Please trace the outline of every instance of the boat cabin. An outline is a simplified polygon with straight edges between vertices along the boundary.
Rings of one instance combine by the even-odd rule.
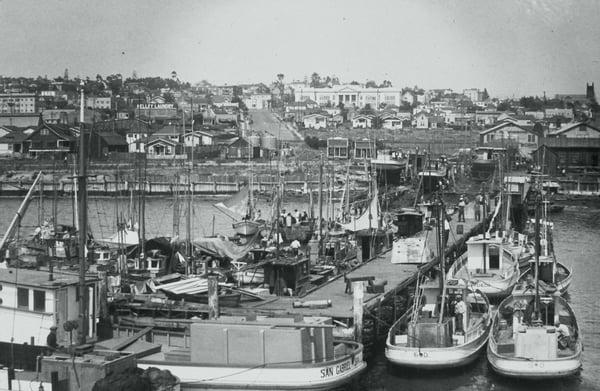
[[[478,235],[471,238],[467,241],[467,266],[468,270],[472,271],[477,275],[504,274],[506,269],[512,269],[514,266],[514,262],[512,259],[512,254],[504,248],[504,242],[503,238],[498,236],[490,237],[488,236],[484,238],[483,235]]]
[[[299,259],[293,258],[281,258],[272,261],[264,265],[264,280],[268,283],[271,292],[279,296],[302,296],[306,294],[310,284],[310,274],[309,276],[310,263],[308,258],[303,258]]]
[[[147,257],[139,258],[135,258],[133,261],[133,267],[134,271],[138,271],[148,275],[151,279],[152,278],[166,274],[168,270],[168,261],[166,256],[161,254],[159,250],[150,250]]]
[[[410,237],[423,230],[423,226],[424,214],[420,211],[413,209],[403,209],[397,214],[393,224],[398,227],[397,237]]]
[[[1,346],[14,341],[14,345],[28,345],[32,348],[46,345],[46,339],[52,326],[57,326],[57,344],[65,346],[70,345],[70,335],[63,327],[66,321],[78,321],[79,283],[78,275],[64,274],[54,272],[24,269],[2,268],[0,263],[0,317],[3,321],[4,327],[0,327],[0,362],[8,364],[10,348]],[[96,318],[98,314],[98,279],[87,277],[86,282],[89,297],[88,338],[93,338],[96,333]],[[22,357],[25,361],[35,359],[35,355]],[[16,367],[32,367],[27,362],[23,362],[24,366]]]

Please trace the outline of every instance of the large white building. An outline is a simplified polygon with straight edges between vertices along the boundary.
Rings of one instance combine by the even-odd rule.
[[[310,99],[316,102],[321,106],[331,105],[336,106],[342,103],[347,107],[352,106],[362,108],[368,104],[374,109],[378,108],[381,104],[401,106],[402,90],[391,87],[383,88],[367,88],[355,85],[336,85],[338,86],[320,88],[306,87],[297,87],[294,91],[295,101],[298,102]]]
[[[0,113],[16,114],[17,113],[36,113],[36,94],[14,93],[11,94],[0,94]]]

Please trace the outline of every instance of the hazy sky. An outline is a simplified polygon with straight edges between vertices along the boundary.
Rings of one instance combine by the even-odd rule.
[[[341,1],[283,0],[158,1],[152,0],[0,0],[0,75],[13,76],[61,75],[67,67],[71,76],[90,76],[120,73],[127,77],[135,70],[139,76],[169,76],[174,69],[182,80],[194,82],[206,79],[214,83],[271,82],[277,73],[284,73],[286,81],[299,80],[315,71],[322,75],[337,75],[343,82],[390,79],[395,86],[418,86],[426,88],[453,88],[486,87],[492,96],[502,96],[564,92],[585,93],[585,82],[600,82],[600,0],[531,1],[523,0],[441,0]]]

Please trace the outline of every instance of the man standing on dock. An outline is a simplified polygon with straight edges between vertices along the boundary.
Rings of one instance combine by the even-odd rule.
[[[480,193],[476,196],[475,204],[474,202],[475,215],[475,219],[476,221],[480,221],[481,219],[481,209],[483,202],[483,196],[480,191]]]
[[[458,222],[465,222],[464,212],[465,210],[466,202],[463,194],[463,196],[460,197],[458,205]]]

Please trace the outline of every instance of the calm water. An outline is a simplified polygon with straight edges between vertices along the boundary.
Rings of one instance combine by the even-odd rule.
[[[370,362],[369,369],[363,377],[360,388],[370,390],[404,391],[411,390],[439,391],[488,390],[600,390],[600,298],[597,290],[600,286],[600,210],[583,207],[567,207],[564,212],[553,216],[555,223],[555,249],[560,260],[570,266],[574,266],[574,277],[570,290],[570,300],[578,317],[578,321],[584,338],[584,368],[579,376],[565,380],[549,382],[523,382],[505,379],[492,373],[487,364],[484,353],[472,366],[449,371],[431,372],[410,371],[388,365],[383,354],[383,345],[380,349],[381,353]],[[128,201],[124,199],[106,198],[91,198],[89,204],[89,221],[95,237],[108,237],[114,233],[117,210],[124,214],[128,209]],[[196,199],[194,203],[193,235],[211,235],[213,231],[219,233],[231,233],[230,220],[211,206],[216,200]],[[146,237],[163,235],[170,236],[173,231],[173,201],[166,197],[147,199],[146,214]],[[0,233],[4,232],[20,204],[20,199],[0,199]],[[38,212],[38,200],[32,203],[22,223],[21,235],[28,235],[42,216]],[[71,221],[72,208],[69,200],[61,199],[58,203],[59,222],[67,223]],[[261,206],[263,216],[270,215],[271,205],[263,201]],[[287,204],[282,206],[288,210],[305,208],[300,204]],[[51,214],[51,202],[47,200],[43,204],[46,216]],[[185,236],[185,218],[180,218],[180,232]]]

